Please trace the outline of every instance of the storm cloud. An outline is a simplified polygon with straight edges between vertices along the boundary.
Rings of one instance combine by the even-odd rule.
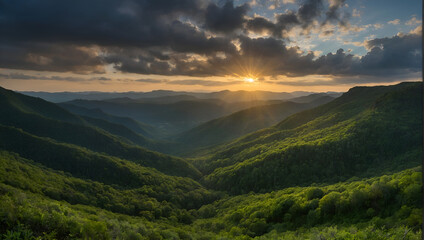
[[[235,30],[241,28],[244,22],[244,18],[246,14],[249,9],[249,4],[244,4],[240,6],[234,7],[234,4],[232,0],[225,3],[221,8],[214,3],[210,4],[206,9],[205,22],[206,28],[214,31],[223,32],[230,32]]]

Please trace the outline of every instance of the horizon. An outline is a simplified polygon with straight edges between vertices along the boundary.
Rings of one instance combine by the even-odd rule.
[[[227,91],[234,92],[259,92],[282,93],[294,93],[301,92],[314,94],[315,93],[342,93],[346,92],[350,89],[356,87],[362,87],[385,86],[390,86],[395,85],[406,82],[422,82],[422,80],[413,80],[409,81],[405,81],[384,83],[372,84],[365,84],[355,85],[350,87],[346,90],[340,91],[327,91],[324,89],[321,91],[308,91],[304,90],[284,91],[258,90],[260,89],[247,90],[241,89],[232,90],[228,89],[208,90],[191,90],[193,91],[185,90],[161,89],[156,89],[145,91],[98,91],[94,90],[74,91],[47,91],[25,90],[20,90],[5,88],[13,91],[25,93],[25,92],[42,93],[122,93],[146,93],[162,91],[169,92],[193,93],[214,93]]]

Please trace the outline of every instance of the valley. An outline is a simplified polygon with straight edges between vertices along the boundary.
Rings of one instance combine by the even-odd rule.
[[[99,93],[85,95],[85,99],[72,99],[71,95],[44,94],[50,99],[67,100],[55,103],[2,88],[0,94],[0,232],[4,233],[0,239],[352,239],[420,239],[422,219],[422,82],[405,82],[395,85],[352,88],[343,94],[327,93],[258,93],[235,92],[201,93],[178,92],[134,93],[130,95],[105,94],[105,99],[98,99]]]

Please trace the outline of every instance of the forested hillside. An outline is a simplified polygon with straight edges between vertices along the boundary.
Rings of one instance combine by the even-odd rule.
[[[399,85],[384,87],[356,87],[350,90],[342,96],[327,104],[294,115],[290,117],[273,127],[256,132],[239,139],[228,145],[222,150],[196,162],[200,170],[205,173],[204,182],[207,186],[236,193],[246,193],[251,191],[262,192],[293,186],[343,181],[355,176],[372,176],[419,165],[422,154],[422,83],[404,83]]]
[[[120,190],[101,183],[84,181],[66,176],[62,173],[44,169],[14,155],[2,152],[0,156],[0,176],[9,175],[9,180],[1,177],[0,190],[0,216],[0,230],[4,239],[35,239],[38,235],[45,239],[65,239],[69,238],[90,239],[251,239],[257,237],[261,239],[312,239],[318,236],[322,239],[402,239],[421,240],[420,223],[422,223],[421,196],[422,179],[421,168],[416,168],[389,175],[368,179],[352,180],[334,185],[290,188],[265,194],[253,194],[225,197],[211,204],[205,204],[216,196],[212,195],[209,199],[201,199],[198,194],[188,194],[187,199],[183,197],[187,190],[169,192],[184,203],[201,202],[205,205],[197,209],[188,210],[179,207],[178,203],[157,200],[159,194],[146,188],[138,190]],[[33,179],[27,177],[30,172]]]
[[[334,98],[326,96],[323,97],[311,99],[311,102],[305,103],[295,103],[290,101],[253,107],[232,114],[227,116],[212,120],[180,134],[176,137],[176,141],[192,145],[198,147],[202,147],[212,145],[221,144],[247,134],[263,128],[269,127],[279,122],[285,118],[293,114],[307,109],[312,108],[331,101]]]
[[[94,118],[104,120],[113,123],[117,124],[122,125],[133,131],[146,137],[151,137],[158,134],[153,126],[148,125],[137,121],[131,118],[125,117],[121,117],[108,114],[104,113],[101,109],[89,109],[81,107],[76,106],[71,104],[62,103],[58,105],[72,113],[76,114],[81,116]]]
[[[98,110],[55,104],[0,88],[0,239],[275,239],[420,239],[422,219],[422,83],[402,83],[394,86],[355,87],[334,100],[324,99],[309,103],[286,102],[252,108],[212,121],[197,128],[198,133],[191,140],[180,143],[152,140],[149,134],[153,128],[129,117],[118,117]],[[186,159],[156,152],[145,148],[163,147],[167,151],[189,151],[208,144],[219,144],[202,150],[201,157]],[[276,124],[230,141],[233,137],[269,124]],[[69,107],[69,111],[60,106]]]
[[[104,153],[114,156],[124,158],[148,167],[152,167],[169,174],[181,176],[199,177],[198,171],[186,161],[182,159],[154,152],[132,144],[126,143],[116,136],[110,133],[91,126],[82,118],[72,114],[54,104],[45,101],[40,99],[33,98],[35,103],[31,103],[31,98],[8,90],[2,90],[0,97],[11,99],[10,101],[2,101],[0,104],[0,124],[13,127],[19,128],[28,133],[26,136],[34,135],[41,137],[47,137],[62,142],[80,146],[91,150],[95,152]],[[1,138],[12,147],[20,147],[23,151],[28,150],[34,150],[30,148],[24,149],[19,142],[20,138],[5,138],[3,133]],[[145,146],[150,146],[154,147],[155,142],[145,139]],[[138,139],[142,141],[144,137],[137,135]],[[10,143],[15,142],[15,144]]]

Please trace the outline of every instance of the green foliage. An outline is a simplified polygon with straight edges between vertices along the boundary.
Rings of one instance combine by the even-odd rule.
[[[65,239],[70,238],[89,239],[228,239],[250,239],[256,237],[260,239],[313,239],[317,237],[335,239],[420,239],[422,219],[421,198],[416,199],[416,205],[405,204],[406,195],[404,190],[415,184],[421,184],[421,168],[414,168],[391,175],[319,187],[325,194],[320,200],[316,199],[308,200],[307,195],[316,187],[296,187],[265,194],[251,194],[225,198],[203,207],[196,211],[187,211],[179,217],[164,217],[157,219],[148,219],[143,215],[139,217],[110,212],[98,207],[89,206],[90,203],[72,205],[66,202],[53,200],[38,192],[34,193],[14,187],[8,184],[0,183],[0,239]],[[377,186],[391,192],[394,196],[375,193]],[[207,208],[215,213],[209,216],[195,217]],[[49,173],[72,183],[78,179],[66,178],[57,173]],[[359,191],[364,196],[359,204],[357,198]],[[32,173],[29,168],[22,164],[25,172]],[[20,158],[13,161],[26,162]],[[35,184],[34,188],[37,189],[39,185]],[[190,221],[183,220],[188,217]],[[59,187],[63,183],[58,182]]]
[[[313,188],[309,190],[308,190],[306,194],[307,200],[317,199],[321,199],[323,197],[324,193],[320,188]]]
[[[0,152],[0,182],[31,192],[40,194],[56,200],[64,200],[73,204],[82,204],[94,206],[116,212],[131,215],[145,216],[150,219],[173,216],[185,220],[186,212],[179,208],[197,208],[206,203],[210,203],[219,196],[205,189],[191,179],[167,176],[150,169],[146,169],[130,163],[126,163],[127,172],[123,172],[118,168],[113,168],[109,170],[117,174],[122,173],[117,180],[108,176],[104,179],[98,178],[105,169],[93,168],[93,175],[99,176],[92,181],[85,180],[69,176],[69,174],[58,171],[53,171],[31,161],[22,158],[16,155],[5,152]],[[124,178],[129,178],[132,171],[135,185],[131,185],[129,179],[126,183]],[[75,172],[71,172],[75,176],[79,175]],[[123,184],[118,186],[119,182]]]
[[[215,231],[220,234],[227,236],[264,236],[268,238],[289,239],[306,239],[318,232],[323,236],[330,236],[327,231],[333,228],[334,234],[333,238],[337,236],[343,239],[353,239],[356,233],[360,234],[359,240],[372,236],[376,236],[375,231],[391,239],[405,235],[415,239],[419,236],[422,222],[422,195],[415,193],[411,195],[409,191],[417,186],[422,186],[421,173],[421,166],[391,175],[384,176],[318,187],[295,187],[264,194],[251,194],[235,196],[220,200],[212,204],[204,206],[216,209],[217,214],[211,218],[194,221],[194,226],[206,231],[211,229],[210,226],[222,224],[223,228]]]
[[[133,145],[138,135],[129,130],[102,120],[77,117],[51,103],[17,94],[0,88],[0,239],[225,239],[420,239],[422,220],[422,170],[419,166],[422,155],[422,103],[421,84],[407,83],[389,87],[355,88],[328,104],[291,116],[274,127],[256,132],[220,148],[215,154],[194,161],[204,174],[202,181],[206,186],[226,190],[233,195],[209,190],[192,178],[178,176],[200,177],[201,172],[183,159],[152,152]]]
[[[153,167],[169,175],[186,176],[194,178],[200,177],[199,171],[186,161],[180,158],[170,156],[150,151],[140,147],[130,144],[124,142],[119,138],[110,133],[88,125],[84,120],[72,114],[52,103],[20,94],[5,90],[0,91],[0,98],[9,98],[13,100],[0,102],[0,124],[21,129],[28,133],[41,137],[47,137],[61,142],[68,143],[84,147],[96,152],[109,154],[109,155],[127,159],[146,167]],[[102,126],[108,129],[118,126],[103,121]],[[134,137],[141,141],[141,136],[134,134],[129,137],[127,132],[125,135],[135,141]],[[144,146],[156,145],[155,143],[145,139]],[[8,137],[7,141],[18,141],[20,140]],[[15,151],[21,154],[25,150]],[[16,142],[12,145],[19,146]]]
[[[193,162],[205,175],[202,181],[206,186],[221,190],[225,190],[234,194],[247,193],[251,191],[264,192],[291,186],[304,186],[314,183],[334,183],[340,181],[345,181],[354,176],[367,177],[401,170],[418,165],[422,156],[422,98],[421,94],[422,84],[418,83],[406,83],[387,87],[354,88],[344,95],[325,105],[293,115],[274,127],[262,130],[244,137],[225,146],[219,151],[213,155]]]

